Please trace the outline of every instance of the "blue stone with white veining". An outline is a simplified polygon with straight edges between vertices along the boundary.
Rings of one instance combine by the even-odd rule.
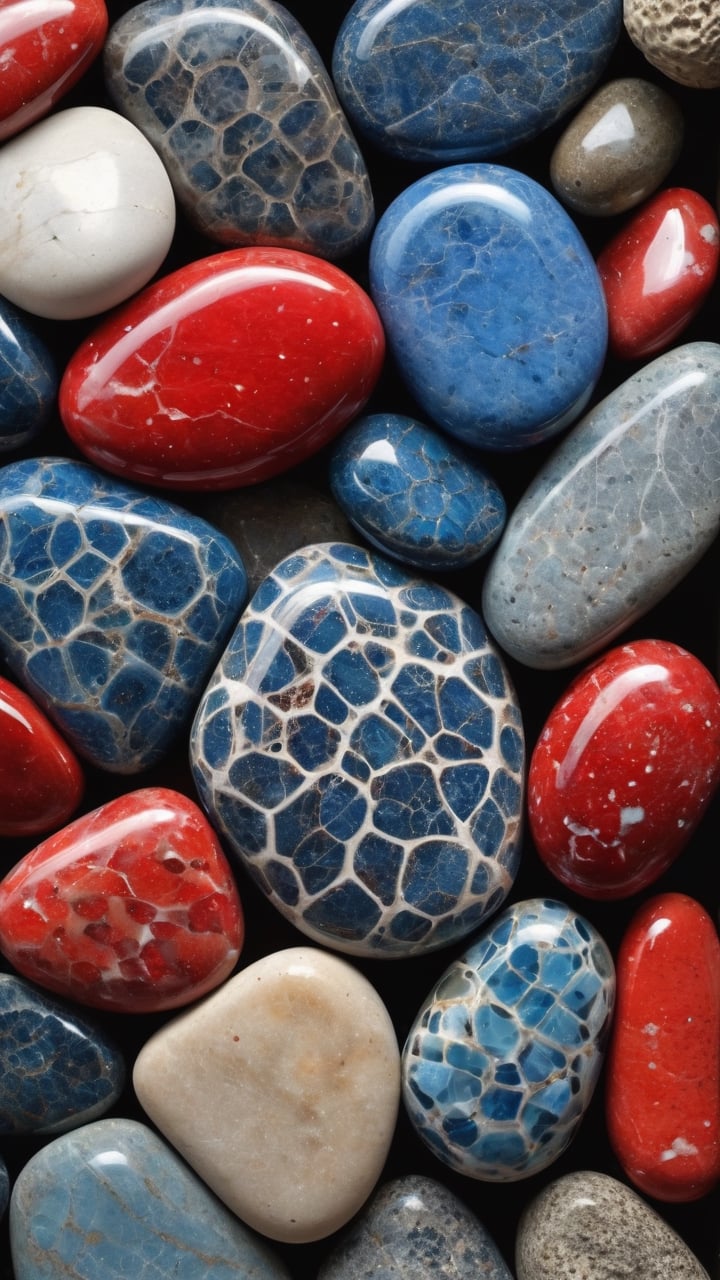
[[[191,716],[247,596],[247,578],[240,558],[228,540],[206,522],[160,497],[151,496],[73,460],[37,457],[0,468],[0,649],[17,681],[37,700],[80,755],[101,768],[132,774],[160,761]]]
[[[463,956],[451,964],[427,998],[408,1035],[403,1054],[403,1097],[410,1118],[421,1138],[441,1161],[467,1176],[502,1183],[522,1179],[549,1167],[569,1145],[588,1107],[597,1082],[614,1005],[615,977],[611,953],[590,922],[559,901],[533,899],[519,902],[502,912]]]
[[[58,377],[52,356],[45,344],[31,329],[22,315],[4,299],[0,297],[0,454],[25,445],[35,438],[47,421],[52,411],[57,391]]]
[[[123,1280],[289,1280],[288,1270],[263,1239],[258,1238],[218,1201],[172,1149],[145,1125],[128,1119],[102,1119],[55,1139],[30,1159],[21,1171],[14,1186],[10,1210],[10,1241],[15,1280]]]
[[[21,978],[6,974],[0,976],[0,1135],[23,1134],[56,1134],[92,1121],[105,1113],[121,1095],[125,1080],[125,1065],[120,1051],[99,1028],[56,998],[48,996]]]
[[[374,546],[408,564],[431,571],[450,571],[468,566],[490,550],[500,536],[507,515],[504,500],[498,486],[461,446],[415,419],[396,413],[376,413],[359,419],[347,429],[334,448],[330,468],[330,483],[334,496],[353,524]]]
[[[583,411],[603,368],[607,342],[607,317],[603,291],[593,258],[568,213],[544,187],[519,171],[493,164],[463,164],[432,173],[405,189],[380,218],[371,246],[369,283],[392,351],[415,399],[433,422],[464,443],[480,449],[516,450],[550,437],[568,425]]]
[[[520,712],[508,676],[478,614],[441,586],[416,579],[378,555],[348,544],[317,544],[284,559],[258,589],[239,624],[198,709],[191,735],[191,757],[196,786],[213,823],[276,907],[311,938],[346,952],[377,957],[412,954],[452,943],[479,925],[505,898],[517,873],[524,776],[524,745]]]
[[[622,27],[622,0],[557,0],[550,6],[533,0],[403,0],[356,0],[339,30],[331,63],[337,91],[353,124],[379,147],[404,159],[442,162],[493,157],[540,134],[582,100],[591,90],[607,64]]]

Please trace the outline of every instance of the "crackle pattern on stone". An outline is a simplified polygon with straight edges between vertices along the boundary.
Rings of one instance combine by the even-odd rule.
[[[11,464],[0,471],[0,647],[15,677],[42,706],[78,753],[101,768],[134,774],[160,760],[190,715],[242,607],[246,591],[246,572],[230,543],[207,523],[160,498],[150,497],[73,460],[41,458]]]
[[[26,445],[39,433],[50,415],[57,391],[58,377],[51,354],[45,344],[27,325],[19,313],[4,299],[0,297],[0,454]]]
[[[624,0],[623,13],[625,27],[629,36],[648,61],[671,79],[690,88],[711,89],[720,87],[720,9],[715,0]]]
[[[517,903],[504,911],[478,942],[449,967],[430,994],[409,1033],[403,1055],[403,1091],[408,1114],[420,1136],[439,1159],[465,1175],[487,1181],[508,1182],[531,1176],[550,1165],[569,1145],[591,1099],[602,1064],[605,1041],[614,1005],[615,977],[611,954],[592,924],[560,902],[539,899]]]
[[[532,481],[512,515],[490,565],[483,591],[483,613],[495,638],[508,653],[532,667],[557,669],[583,660],[600,649],[654,605],[688,572],[716,537],[720,512],[720,420],[716,411],[720,392],[720,344],[698,341],[667,352],[630,377],[578,423]]]
[[[443,161],[478,159],[498,154],[541,133],[586,96],[604,69],[622,27],[622,0],[557,0],[550,6],[518,0],[500,6],[492,0],[418,0],[411,4],[388,4],[386,0],[357,0],[340,27],[332,59],[333,76],[341,100],[353,124],[383,149],[407,159]]]
[[[125,1081],[125,1069],[122,1055],[101,1030],[63,1003],[39,991],[21,978],[5,974],[0,976],[0,1134],[54,1134],[88,1123],[106,1112],[120,1096]]]
[[[284,7],[269,0],[226,0],[220,8],[211,0],[146,0],[121,17],[112,28],[105,47],[106,86],[114,103],[150,140],[164,161],[180,204],[200,232],[224,245],[268,244],[293,247],[333,260],[358,247],[371,231],[375,212],[366,167],[321,60],[300,24]]]
[[[381,557],[347,544],[310,546],[282,561],[259,589],[242,618],[199,708],[190,740],[195,781],[212,820],[276,907],[309,937],[351,953],[375,956],[409,954],[447,945],[468,933],[501,904],[512,885],[518,864],[524,752],[520,712],[501,661],[478,615],[439,585],[413,579]]]

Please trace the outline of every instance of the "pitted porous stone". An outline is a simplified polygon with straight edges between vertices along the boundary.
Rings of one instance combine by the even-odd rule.
[[[624,0],[624,23],[630,38],[650,63],[676,82],[692,88],[711,89],[720,87],[720,6],[716,0]]]
[[[707,1272],[678,1235],[643,1199],[623,1183],[603,1173],[584,1171],[569,1174],[552,1182],[529,1204],[520,1220],[516,1244],[516,1280],[671,1280],[708,1280]]]

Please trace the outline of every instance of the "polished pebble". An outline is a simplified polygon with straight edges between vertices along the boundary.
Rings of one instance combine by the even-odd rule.
[[[518,867],[524,752],[520,709],[501,660],[477,614],[440,586],[414,578],[374,553],[345,544],[306,547],[280,563],[249,604],[199,706],[191,734],[191,759],[195,781],[206,810],[234,853],[279,910],[312,939],[360,956],[408,955],[449,944],[466,935],[501,904],[512,885]]]
[[[568,1174],[550,1183],[531,1202],[521,1217],[516,1244],[516,1280],[670,1280],[709,1280],[708,1274],[680,1237],[640,1196],[619,1180],[599,1172],[581,1171]]]
[[[713,0],[624,0],[623,15],[625,28],[630,38],[650,63],[670,79],[695,89],[720,89],[720,10]]]
[[[601,372],[606,350],[607,321],[604,298],[595,264],[575,225],[553,195],[524,173],[494,164],[464,164],[431,173],[406,188],[386,209],[373,236],[370,257],[370,287],[403,379],[432,422],[475,448],[511,450],[528,446],[559,432],[582,412]]]
[[[0,676],[0,836],[23,836],[39,834],[61,826],[69,819],[80,803],[85,787],[84,773],[76,756],[41,710],[24,691]]]
[[[32,1157],[19,1174],[13,1192],[10,1215],[10,1238],[15,1280],[58,1280],[60,1275],[76,1280],[176,1280],[180,1277],[201,1280],[289,1280],[289,1273],[280,1258],[227,1211],[160,1137],[143,1124],[121,1118],[101,1120],[55,1139]]]
[[[307,946],[267,955],[239,973],[212,996],[152,1035],[137,1056],[133,1083],[141,1104],[151,1119],[205,1181],[243,1221],[269,1238],[298,1244],[324,1238],[345,1224],[364,1203],[380,1176],[393,1136],[399,1100],[399,1053],[390,1016],[370,982],[344,960]]]
[[[483,589],[483,611],[489,628],[504,651],[533,668],[559,668],[584,660],[605,646],[667,594],[700,558],[716,536],[720,511],[719,421],[716,410],[720,389],[720,346],[709,341],[683,345],[658,357],[620,385],[582,419],[538,472],[513,512],[489,566]]]
[[[17,681],[25,686],[79,754],[100,768],[132,774],[157,762],[167,753],[195,706],[241,610],[246,594],[246,575],[234,547],[209,524],[160,498],[148,496],[71,459],[39,458],[10,464],[0,470],[0,647]]]
[[[125,1081],[125,1066],[121,1053],[104,1032],[68,1005],[46,995],[21,978],[3,973],[0,977],[0,1135],[57,1134],[95,1120],[106,1112],[120,1097]]]
[[[302,27],[287,9],[271,0],[225,0],[221,7],[199,0],[145,0],[123,15],[112,27],[104,51],[106,86],[115,106],[131,119],[156,148],[170,174],[178,201],[198,231],[223,245],[276,244],[336,259],[358,248],[370,233],[374,218],[373,199],[366,168],[323,63]]]
[[[9,1198],[10,1187],[7,1169],[1,1155],[0,1158],[0,1219],[3,1217]]]
[[[54,359],[45,341],[35,334],[25,319],[4,299],[0,298],[0,456],[5,452],[21,448],[33,442],[50,418],[55,402],[58,380]]]
[[[468,951],[450,965],[424,1002],[409,1032],[403,1053],[403,1096],[408,1115],[420,1137],[443,1163],[470,1177],[491,1182],[511,1182],[534,1175],[551,1165],[569,1146],[589,1106],[600,1072],[614,1004],[615,978],[612,955],[592,924],[559,901],[534,899],[515,903],[500,914]]]

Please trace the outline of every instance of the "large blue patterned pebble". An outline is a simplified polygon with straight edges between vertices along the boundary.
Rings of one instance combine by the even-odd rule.
[[[192,222],[203,234],[227,246],[280,245],[335,259],[357,248],[369,235],[374,221],[374,204],[365,165],[321,58],[297,20],[281,5],[269,0],[201,0],[144,0],[113,25],[104,48],[106,83],[115,105],[142,131],[163,158],[178,200]]]
[[[604,70],[622,26],[622,0],[557,0],[549,6],[534,0],[514,0],[501,6],[494,0],[416,0],[390,3],[386,0],[356,0],[337,36],[332,65],[337,90],[352,121],[380,147],[405,159],[446,161],[493,157],[541,133],[586,96]]]
[[[517,874],[525,751],[520,712],[506,673],[478,615],[440,585],[414,579],[380,556],[347,544],[318,544],[284,559],[261,585],[242,618],[199,707],[191,735],[191,756],[196,785],[214,824],[277,908],[312,939],[357,955],[405,955],[447,945],[464,936],[501,905]]]
[[[0,297],[0,453],[19,448],[33,439],[46,423],[52,410],[57,390],[58,378],[51,354],[41,339],[30,329],[22,316],[4,299]]]
[[[338,441],[331,460],[330,481],[333,494],[355,527],[375,546],[406,563],[431,571],[455,570],[468,566],[488,551],[500,537],[506,516],[505,502],[495,482],[461,447],[420,422],[400,414],[386,413],[359,418]]]
[[[522,448],[557,433],[582,412],[603,367],[607,340],[607,317],[603,292],[595,264],[577,228],[557,200],[529,176],[500,165],[465,164],[432,173],[405,189],[383,214],[373,238],[370,260],[371,290],[398,365],[412,393],[428,416],[452,435],[477,448],[503,450]]]
[[[40,458],[13,463],[0,470],[0,648],[16,678],[40,703],[78,753],[101,768],[132,774],[159,761],[190,716],[243,606],[247,578],[239,556],[227,539],[204,521],[159,497],[150,497],[81,463],[64,459]]]
[[[444,1163],[470,1177],[495,1182],[515,1181],[539,1172],[556,1160],[571,1142],[592,1097],[602,1063],[604,1046],[614,1006],[615,978],[612,958],[607,946],[589,922],[559,902],[538,899],[519,902],[504,911],[469,950],[448,968],[426,1000],[410,1032],[403,1052],[403,1093],[410,1119],[427,1145]]]
[[[97,1027],[58,1000],[42,993],[21,978],[3,973],[0,977],[0,1134],[56,1134],[96,1119],[107,1111],[120,1095],[125,1081],[124,1061],[119,1051]]]
[[[11,1254],[16,1280],[128,1280],[135,1278],[163,1280],[289,1280],[287,1270],[268,1245],[253,1234],[217,1200],[167,1144],[144,1125],[127,1119],[104,1119],[53,1140],[23,1167],[13,1189],[10,1211]]]

